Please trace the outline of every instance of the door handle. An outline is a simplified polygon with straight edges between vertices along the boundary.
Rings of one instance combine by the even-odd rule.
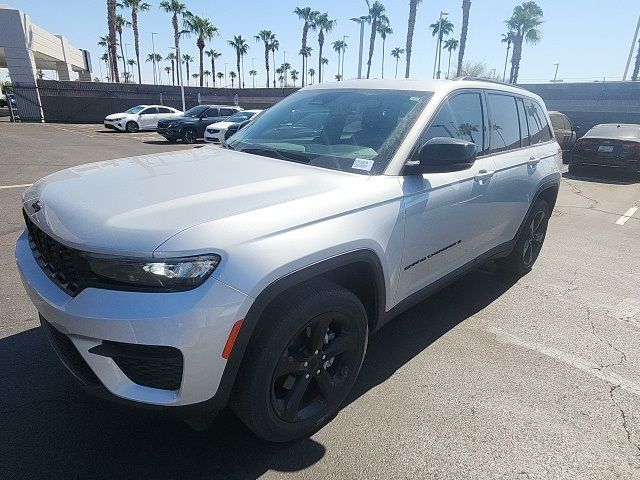
[[[527,162],[528,167],[529,166],[533,166],[537,165],[540,161],[540,158],[537,158],[533,156],[531,156]]]
[[[495,171],[489,171],[482,169],[474,176],[474,181],[479,182],[491,178],[495,173]]]

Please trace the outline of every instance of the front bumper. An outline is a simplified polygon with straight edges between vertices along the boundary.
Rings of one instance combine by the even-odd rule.
[[[207,130],[205,130],[204,137],[205,142],[220,143],[222,143],[224,140],[226,129],[219,129],[217,132],[213,133]]]
[[[105,128],[119,131],[124,131],[126,127],[122,124],[126,121],[123,120],[119,121],[113,121],[104,119],[104,126]]]
[[[177,128],[170,128],[158,126],[156,130],[156,132],[164,137],[169,140],[176,140],[180,139],[181,135],[180,130]]]
[[[91,388],[104,387],[109,393],[127,401],[158,406],[172,407],[193,405],[209,401],[215,396],[227,363],[221,355],[233,324],[245,315],[252,301],[249,297],[211,277],[201,286],[191,291],[170,293],[143,293],[87,288],[73,298],[58,287],[42,270],[34,258],[25,232],[16,243],[16,256],[19,272],[28,295],[49,327],[68,339],[100,384],[94,385],[78,377],[78,368],[72,368],[58,350],[62,361],[82,383]],[[96,353],[96,347],[114,342],[142,346],[166,346],[179,350],[183,356],[182,377],[179,388],[174,390],[154,388],[136,383],[123,370],[116,359]]]

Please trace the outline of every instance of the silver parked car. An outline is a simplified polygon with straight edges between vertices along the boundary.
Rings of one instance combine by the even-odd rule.
[[[514,86],[465,79],[454,81],[347,81],[309,86],[286,98],[229,139],[228,148],[207,148],[109,161],[67,169],[44,178],[23,193],[23,209],[27,227],[16,243],[16,258],[25,287],[40,314],[43,328],[66,368],[91,391],[130,402],[178,411],[194,425],[202,426],[227,403],[258,436],[277,443],[308,435],[333,418],[355,382],[365,354],[368,336],[401,312],[485,261],[493,258],[501,268],[519,275],[527,273],[540,253],[561,177],[561,151],[553,136],[545,107],[540,97]]]

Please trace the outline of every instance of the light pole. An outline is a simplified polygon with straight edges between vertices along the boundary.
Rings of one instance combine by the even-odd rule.
[[[255,71],[255,57],[252,57],[252,71]],[[255,88],[255,75],[251,75],[252,77],[252,87]]]
[[[125,57],[124,61],[125,65],[128,65],[128,58],[129,58],[127,46],[131,46],[133,45],[129,43],[125,43]],[[133,81],[133,68],[131,68],[131,72],[130,73],[131,77],[131,81]],[[125,72],[127,71],[125,68]]]
[[[346,45],[346,39],[350,37],[347,35],[343,35],[343,44],[342,57],[341,68],[340,66],[341,72],[341,80],[344,80],[344,64]]]
[[[362,62],[363,52],[364,32],[364,28],[367,17],[365,15],[360,17],[355,17],[350,19],[350,20],[360,24],[360,39],[359,50],[358,71],[358,79],[362,79]]]
[[[640,29],[640,15],[639,15],[637,24],[633,40],[631,46],[630,50],[623,77],[623,81],[625,81],[627,77],[628,71],[631,61],[633,53],[634,52],[636,43]]]
[[[439,16],[438,25],[438,31],[436,49],[436,54],[434,59],[433,78],[439,78],[440,70],[440,50],[442,38],[442,23],[443,17],[448,15],[448,13],[441,11]],[[436,66],[438,73],[438,77],[436,77]]]
[[[158,74],[157,76],[158,70],[156,60],[156,56],[154,40],[154,35],[155,35],[159,34],[155,32],[151,32],[152,42],[152,46],[153,62],[152,60],[154,79],[154,84],[158,84]]]
[[[552,81],[552,83],[557,83],[557,76],[559,65],[559,63],[556,63],[554,64],[556,68],[555,67],[555,72],[554,77]]]

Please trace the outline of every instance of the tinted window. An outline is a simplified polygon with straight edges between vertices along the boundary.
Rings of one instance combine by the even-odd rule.
[[[207,110],[203,116],[203,118],[212,118],[217,117],[219,116],[218,109],[216,108],[211,108]]]
[[[491,152],[494,153],[520,148],[520,130],[516,102],[514,97],[506,95],[488,94],[487,96],[489,109],[491,118],[490,131]]]
[[[616,139],[632,139],[630,140],[640,139],[640,125],[618,124],[602,124],[595,126],[586,133],[584,137],[596,137]]]
[[[518,115],[520,127],[521,143],[522,147],[530,146],[529,132],[523,100],[519,97],[517,100]]]
[[[479,93],[463,93],[454,96],[445,102],[435,118],[424,133],[421,139],[421,144],[435,137],[445,137],[456,138],[472,142],[476,144],[479,155],[486,152],[484,137],[483,116],[481,97]]]
[[[524,100],[525,109],[527,116],[529,130],[532,145],[549,141],[551,140],[552,136],[544,111],[537,102],[527,99]]]
[[[196,118],[201,116],[208,108],[207,106],[198,105],[198,106],[192,108],[188,110],[184,113],[184,116],[187,117]]]
[[[227,108],[221,108],[220,111],[220,116],[227,117],[232,115],[237,112],[235,110]]]
[[[146,109],[141,112],[140,111],[140,115],[152,115],[157,113],[157,109],[155,107],[151,107]]]
[[[163,107],[158,107],[158,111],[160,114],[173,113],[169,108]]]

